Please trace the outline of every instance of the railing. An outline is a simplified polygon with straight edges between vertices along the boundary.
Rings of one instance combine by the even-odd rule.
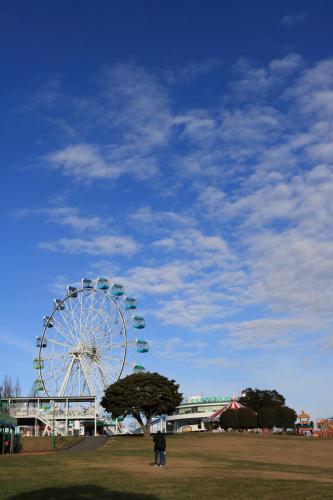
[[[16,418],[23,417],[36,417],[43,416],[48,419],[68,419],[66,418],[75,419],[82,419],[96,416],[95,415],[95,409],[91,408],[84,410],[79,411],[75,410],[64,411],[60,410],[51,411],[36,408],[18,409],[14,408],[10,408],[9,412],[11,416]]]

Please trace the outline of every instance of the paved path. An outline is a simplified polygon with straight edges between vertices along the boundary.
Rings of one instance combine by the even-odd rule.
[[[77,443],[76,443],[68,448],[65,448],[61,450],[62,452],[71,453],[76,453],[86,451],[93,451],[97,449],[103,445],[109,438],[108,436],[92,437],[88,436],[90,437],[85,437]]]

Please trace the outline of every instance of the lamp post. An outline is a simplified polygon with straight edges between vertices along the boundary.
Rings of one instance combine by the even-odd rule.
[[[56,437],[54,425],[55,421],[55,401],[53,400],[51,400],[50,403],[53,404],[52,421],[52,448],[55,449],[56,447]]]

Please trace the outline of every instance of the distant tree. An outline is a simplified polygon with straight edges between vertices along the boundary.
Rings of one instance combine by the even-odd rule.
[[[272,429],[275,425],[276,427],[277,417],[277,409],[273,407],[262,407],[258,412],[258,426],[261,428],[265,428]]]
[[[237,410],[239,423],[239,428],[243,428],[244,429],[257,427],[257,414],[252,408],[244,407]]]
[[[5,375],[0,385],[0,396],[1,398],[5,398],[14,397],[19,395],[21,391],[21,389],[18,378],[17,377],[16,384],[14,385],[10,376],[6,375]]]
[[[263,390],[248,388],[241,392],[245,395],[238,399],[241,404],[252,409],[257,412],[263,408],[277,408],[285,405],[285,398],[275,390]]]
[[[139,424],[145,436],[149,436],[152,419],[157,416],[171,414],[181,402],[183,398],[182,394],[178,391],[179,385],[165,377],[157,373],[151,373],[146,373],[132,374],[118,381],[111,385],[105,390],[105,394],[101,401],[101,406],[111,413],[113,418],[131,416],[135,418]]]
[[[228,409],[224,411],[223,411],[220,416],[220,427],[226,430],[230,428],[234,429],[238,429],[239,425],[238,410]]]
[[[14,390],[14,394],[16,398],[17,397],[21,396],[21,389],[22,391],[21,386],[18,378],[17,376]]]
[[[282,428],[285,432],[287,428],[293,428],[295,424],[297,417],[297,413],[293,409],[286,406],[281,406],[281,407],[277,409],[276,414],[277,418],[276,419],[276,424],[275,422],[276,427]]]

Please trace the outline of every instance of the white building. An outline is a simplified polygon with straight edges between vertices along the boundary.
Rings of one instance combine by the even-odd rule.
[[[166,417],[166,431],[169,432],[205,431],[205,426],[210,417],[214,412],[227,406],[232,401],[232,397],[204,397],[192,396],[183,401],[176,409],[173,415]]]

